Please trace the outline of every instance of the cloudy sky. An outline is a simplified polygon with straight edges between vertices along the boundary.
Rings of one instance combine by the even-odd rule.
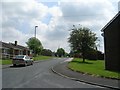
[[[41,41],[44,48],[51,49],[52,51],[56,51],[58,47],[64,48],[68,53],[70,49],[68,41],[68,39],[70,31],[68,31],[72,28],[73,24],[77,26],[78,27],[80,27],[80,25],[90,28],[92,31],[96,33],[100,41],[98,43],[98,49],[103,52],[104,52],[104,45],[103,38],[101,35],[101,30],[109,20],[111,20],[118,11],[118,1],[120,0],[2,0],[0,3],[1,4],[0,11],[2,19],[2,21],[0,18],[0,22],[2,26],[0,32],[1,36],[2,34],[1,40],[5,42],[10,42],[15,43],[13,42],[17,40],[19,45],[27,46],[26,45],[25,41],[26,42],[29,38],[34,36],[35,27],[36,25],[38,26],[37,31],[37,38]]]

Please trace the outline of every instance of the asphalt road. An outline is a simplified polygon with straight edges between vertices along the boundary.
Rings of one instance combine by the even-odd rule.
[[[71,80],[67,78],[62,77],[52,72],[51,69],[52,66],[57,64],[58,63],[65,61],[67,59],[63,58],[65,59],[55,59],[44,61],[42,61],[38,63],[34,63],[34,65],[25,67],[11,67],[3,69],[2,70],[2,88],[102,88],[100,87],[84,83],[77,81]]]

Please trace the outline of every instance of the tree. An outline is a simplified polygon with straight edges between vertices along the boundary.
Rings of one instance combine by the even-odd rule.
[[[57,54],[60,58],[61,57],[65,55],[65,50],[62,48],[58,48],[57,50]]]
[[[80,54],[82,54],[83,61],[84,63],[86,58],[85,55],[86,55],[88,50],[91,48],[95,48],[95,42],[97,39],[96,34],[90,31],[90,29],[85,27],[76,28],[74,24],[73,27],[73,28],[70,34],[70,38],[69,36],[68,41],[70,44],[71,50],[74,50],[72,51]]]
[[[57,56],[57,52],[53,52],[53,54],[56,58]]]
[[[33,50],[34,54],[35,55],[36,55],[40,54],[43,48],[42,44],[41,44],[40,40],[34,37],[31,38],[30,37],[26,43],[28,47],[32,50]]]
[[[53,54],[51,50],[49,49],[43,49],[41,53],[41,55],[48,56],[52,56]]]
[[[68,54],[66,51],[64,56],[66,57],[70,57],[69,52]]]
[[[96,49],[90,48],[87,52],[86,57],[85,55],[86,59],[93,60],[104,60],[104,54],[100,51],[99,51]]]

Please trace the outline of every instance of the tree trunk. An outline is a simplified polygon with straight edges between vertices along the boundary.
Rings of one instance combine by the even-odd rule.
[[[82,53],[83,63],[85,62],[85,56],[84,52]]]
[[[85,58],[83,56],[83,64],[85,62]]]

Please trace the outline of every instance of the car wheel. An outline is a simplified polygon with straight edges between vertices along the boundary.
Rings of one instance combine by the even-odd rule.
[[[24,66],[27,66],[27,62],[25,62]]]
[[[33,62],[31,62],[31,65],[33,65]]]
[[[17,64],[13,64],[14,68],[16,65]]]

